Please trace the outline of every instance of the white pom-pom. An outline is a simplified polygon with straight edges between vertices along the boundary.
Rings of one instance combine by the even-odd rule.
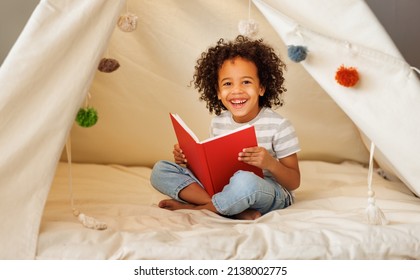
[[[249,19],[247,20],[241,20],[238,25],[239,33],[244,36],[251,37],[255,36],[258,32],[258,22],[257,22],[253,19]]]
[[[122,31],[126,32],[130,32],[134,31],[137,27],[137,22],[138,18],[135,14],[129,13],[127,13],[120,16],[118,22],[118,26]]]
[[[104,230],[108,228],[107,227],[106,223],[99,221],[93,217],[87,216],[76,209],[73,209],[73,213],[84,226],[90,229],[100,230]]]
[[[86,227],[92,229],[99,230],[103,230],[107,228],[107,225],[104,223],[99,221],[92,217],[84,215],[82,212],[80,215],[79,213],[78,220]]]

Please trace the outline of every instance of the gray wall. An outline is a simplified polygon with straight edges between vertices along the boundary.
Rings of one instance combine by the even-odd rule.
[[[390,35],[405,58],[411,65],[420,68],[420,33],[416,30],[420,25],[420,0],[366,0],[367,4],[369,5]],[[18,36],[39,0],[0,0],[0,63],[2,63]],[[317,1],[315,0],[307,0],[310,1]]]
[[[366,2],[374,12],[376,16],[385,28],[393,40],[408,63],[420,69],[420,32],[418,31],[420,24],[420,0],[366,0]]]
[[[26,23],[32,12],[40,0],[0,0],[0,64],[2,64],[9,51],[12,47],[18,36],[23,29]]]

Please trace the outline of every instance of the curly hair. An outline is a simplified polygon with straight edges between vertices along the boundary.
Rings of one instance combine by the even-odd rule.
[[[239,34],[235,40],[226,42],[224,39],[220,39],[215,46],[209,48],[207,52],[203,52],[197,62],[193,79],[194,85],[200,95],[199,99],[206,102],[206,108],[212,113],[213,111],[216,115],[220,115],[222,111],[227,109],[218,98],[217,94],[218,90],[218,73],[223,63],[228,60],[238,57],[251,61],[256,65],[261,86],[265,88],[265,94],[259,97],[259,107],[283,106],[282,94],[287,91],[283,84],[284,82],[283,71],[286,70],[286,65],[276,54],[273,48],[264,43],[262,39],[252,40]]]

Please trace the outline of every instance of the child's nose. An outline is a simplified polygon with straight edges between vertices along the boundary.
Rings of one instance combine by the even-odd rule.
[[[238,84],[234,85],[232,89],[232,93],[241,93],[243,90],[243,88],[241,84]]]

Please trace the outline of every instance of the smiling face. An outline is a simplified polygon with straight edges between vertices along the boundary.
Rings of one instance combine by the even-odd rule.
[[[239,123],[249,122],[257,116],[260,110],[259,103],[259,97],[264,95],[264,89],[260,84],[256,65],[250,61],[239,57],[237,57],[230,60],[226,60],[221,67],[218,74],[218,98],[223,104],[232,114],[235,121]]]

